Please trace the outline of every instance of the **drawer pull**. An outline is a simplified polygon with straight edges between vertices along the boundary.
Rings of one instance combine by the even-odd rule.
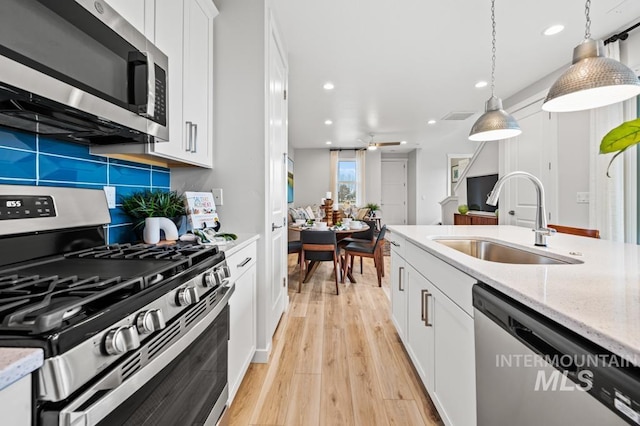
[[[398,290],[400,291],[404,291],[404,288],[402,280],[403,273],[405,268],[403,267],[399,267],[399,273],[398,286]]]
[[[433,324],[429,322],[428,315],[429,317],[428,300],[430,295],[431,297],[431,293],[428,292],[428,290],[423,290],[421,291],[422,295],[422,319],[424,322],[426,327],[431,327]]]
[[[249,263],[252,259],[251,257],[247,257],[244,261],[237,265],[238,269],[239,268],[243,267]]]
[[[392,244],[394,246],[398,247],[401,245],[396,242],[392,240],[389,240],[390,244]]]

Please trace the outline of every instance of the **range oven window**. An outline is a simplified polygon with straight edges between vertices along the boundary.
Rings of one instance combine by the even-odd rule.
[[[99,423],[99,425],[113,425],[117,424],[128,425],[200,425],[204,423],[217,400],[227,385],[229,306],[226,306],[209,327],[179,356],[132,396]]]

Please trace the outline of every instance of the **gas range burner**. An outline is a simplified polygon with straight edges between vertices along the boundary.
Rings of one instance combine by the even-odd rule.
[[[106,245],[73,253],[67,255],[67,257],[89,258],[128,259],[155,259],[178,260],[186,259],[197,260],[203,256],[211,256],[217,254],[219,250],[216,246],[210,246],[188,243],[180,243],[169,245],[133,244],[126,243],[124,244],[118,244]]]
[[[78,321],[90,313],[102,309],[105,305],[133,294],[143,288],[142,279],[123,280],[119,277],[103,279],[97,276],[82,278],[75,276],[60,277],[56,275],[43,277],[38,275],[24,276],[14,274],[0,277],[0,317],[2,329],[15,330],[27,330],[33,333],[42,333],[60,328]]]

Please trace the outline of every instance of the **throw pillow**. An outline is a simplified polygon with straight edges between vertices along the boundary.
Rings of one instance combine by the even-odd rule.
[[[356,216],[356,220],[364,220],[364,219],[367,215],[369,213],[369,209],[367,208],[360,208],[357,213]]]
[[[308,217],[308,219],[315,219],[315,215],[314,215],[313,211],[310,206],[307,206],[305,209],[305,211]]]

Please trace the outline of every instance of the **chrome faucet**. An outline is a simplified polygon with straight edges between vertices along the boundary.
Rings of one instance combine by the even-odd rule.
[[[495,206],[497,203],[500,191],[505,182],[506,181],[513,177],[526,177],[533,183],[536,189],[537,199],[535,226],[533,230],[535,233],[535,246],[547,246],[546,237],[555,233],[555,230],[547,227],[546,216],[544,201],[545,197],[542,182],[536,177],[528,172],[520,171],[514,171],[503,176],[497,181],[487,199],[487,204]]]

